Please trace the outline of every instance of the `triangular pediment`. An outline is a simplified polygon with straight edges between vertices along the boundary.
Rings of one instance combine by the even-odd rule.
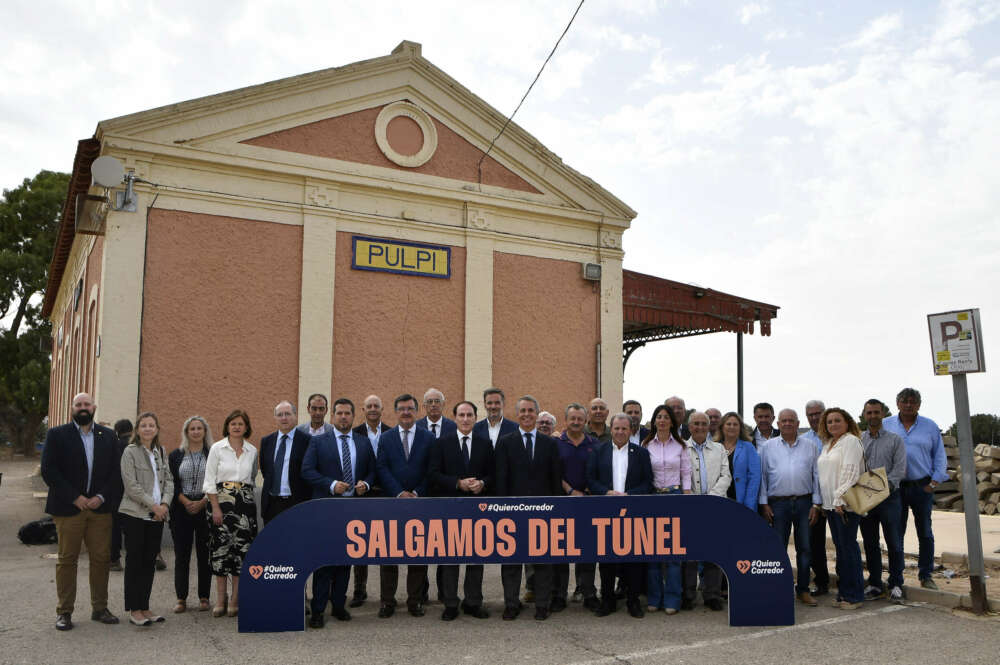
[[[625,227],[637,213],[593,181],[565,165],[559,157],[514,123],[510,123],[485,159],[480,160],[507,118],[420,55],[420,45],[404,41],[388,56],[275,81],[104,121],[98,125],[98,140],[128,139],[134,148],[181,158],[204,160],[335,180],[346,175],[430,185],[440,189],[473,190],[487,194],[600,213],[608,223]],[[385,111],[403,104],[417,110],[412,115],[418,122],[424,116],[423,132],[416,131],[406,117],[385,119]],[[429,133],[436,133],[436,144],[429,158],[416,165],[426,154]],[[380,113],[384,126],[378,131]]]

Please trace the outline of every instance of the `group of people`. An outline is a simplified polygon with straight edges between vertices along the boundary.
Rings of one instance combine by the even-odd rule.
[[[943,441],[935,423],[919,415],[920,393],[907,387],[897,395],[898,415],[885,418],[886,406],[876,398],[864,403],[862,432],[848,411],[811,400],[805,409],[810,428],[801,434],[795,409],[776,411],[767,402],[755,405],[751,430],[737,412],[688,411],[681,397],[667,398],[644,426],[641,404],[631,399],[614,416],[603,398],[562,408],[563,426],[529,394],[515,401],[515,421],[504,417],[505,395],[498,387],[483,391],[484,419],[473,401],[458,401],[446,418],[444,394],[431,387],[421,401],[406,393],[393,399],[394,427],[384,424],[382,399],[372,394],[362,402],[364,421],[357,425],[353,401],[314,394],[308,398],[309,421],[299,424],[295,405],[285,400],[274,406],[275,429],[253,446],[250,418],[242,409],[230,413],[215,444],[206,419],[192,415],[183,425],[179,447],[166,456],[156,414],[141,413],[123,450],[114,432],[94,422],[95,403],[85,392],[73,397],[72,422],[49,429],[42,457],[42,475],[49,487],[46,511],[54,516],[58,537],[56,629],[72,629],[78,555],[84,541],[89,551],[92,620],[113,625],[119,619],[107,609],[112,515],[117,512],[125,542],[124,607],[130,622],[141,627],[164,621],[148,607],[164,523],[170,524],[175,546],[175,612],[186,612],[192,548],[196,551],[199,609],[218,617],[238,615],[240,569],[259,527],[255,487],[261,475],[259,512],[265,525],[287,509],[309,499],[370,497],[615,495],[630,494],[707,494],[728,498],[763,516],[778,532],[786,547],[794,528],[797,571],[797,600],[813,607],[830,586],[826,552],[827,523],[836,546],[837,608],[855,610],[866,597],[902,601],[903,534],[912,511],[920,543],[919,570],[922,585],[933,588],[932,491],[946,477]],[[724,609],[725,578],[713,562],[575,564],[575,592],[569,594],[569,564],[500,565],[505,620],[516,620],[522,610],[522,573],[527,570],[525,602],[535,602],[535,619],[544,620],[576,600],[601,617],[613,613],[622,597],[632,617],[662,610],[669,615],[694,607],[698,592],[711,611]],[[445,622],[464,614],[488,619],[482,591],[483,565],[467,565],[459,600],[459,565],[438,565],[435,586]],[[313,572],[308,614],[310,627],[322,628],[328,603],[333,617],[346,622],[351,566],[325,566]],[[892,491],[888,499],[866,515],[853,514],[842,497],[866,468],[885,467]],[[430,592],[427,565],[406,565],[406,611],[423,617]],[[391,618],[397,606],[398,565],[380,565],[379,618]],[[351,608],[367,601],[367,566],[355,566]],[[888,549],[889,579],[883,582],[879,528]],[[866,583],[856,533],[863,534],[868,575]],[[216,604],[210,605],[211,577],[216,581]]]

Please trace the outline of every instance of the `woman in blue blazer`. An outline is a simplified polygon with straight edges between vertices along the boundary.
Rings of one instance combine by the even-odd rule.
[[[757,513],[758,497],[761,479],[761,465],[759,455],[750,440],[751,436],[747,427],[736,412],[728,412],[721,418],[715,441],[721,442],[726,451],[733,480],[728,491],[728,496]]]

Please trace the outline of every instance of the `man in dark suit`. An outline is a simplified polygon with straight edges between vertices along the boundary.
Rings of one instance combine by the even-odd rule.
[[[488,437],[495,449],[498,439],[502,436],[517,431],[517,422],[505,418],[503,414],[505,399],[503,391],[495,387],[490,387],[483,392],[483,399],[487,417],[475,424],[473,434],[482,437]]]
[[[120,502],[121,475],[116,436],[112,430],[92,422],[96,406],[90,394],[80,393],[73,398],[71,409],[72,422],[48,429],[41,459],[41,474],[48,487],[45,511],[52,516],[57,530],[58,556],[56,567],[56,587],[58,599],[56,629],[69,630],[73,628],[72,618],[77,590],[77,561],[84,541],[88,548],[92,620],[107,624],[117,624],[120,620],[107,610],[112,520],[110,510]]]
[[[623,412],[630,417],[630,437],[629,442],[641,445],[641,443],[649,433],[649,429],[642,425],[642,406],[637,400],[627,400],[623,405]]]
[[[312,498],[336,498],[365,496],[374,482],[376,461],[368,439],[353,432],[354,404],[348,398],[339,398],[334,403],[333,423],[336,430],[312,437],[302,465],[302,476],[312,490]],[[340,621],[351,620],[351,615],[345,608],[346,595],[349,579],[350,565],[322,567],[314,571],[310,619],[310,627],[322,628],[324,624],[324,612],[327,602],[332,598],[332,615]]]
[[[388,426],[382,422],[383,404],[379,396],[372,394],[365,398],[363,403],[364,421],[352,430],[354,434],[367,438],[372,447],[373,453],[377,459],[378,446],[381,435],[388,431]],[[353,569],[354,573],[354,593],[349,607],[361,607],[367,599],[367,589],[368,569],[367,565],[355,565]],[[383,495],[375,475],[376,481],[371,489],[367,492],[366,497],[378,497]]]
[[[335,428],[329,423],[325,422],[328,411],[328,402],[326,396],[320,393],[316,393],[309,396],[307,402],[307,406],[310,419],[309,422],[298,424],[297,429],[303,433],[312,436],[325,433],[333,430]]]
[[[430,388],[424,393],[423,404],[426,415],[415,423],[417,427],[431,432],[435,439],[455,433],[456,429],[456,422],[443,416],[445,402],[443,393],[435,388]]]
[[[259,460],[260,468],[263,479],[261,494],[261,514],[265,525],[285,510],[310,498],[311,490],[302,477],[302,462],[311,437],[296,428],[296,415],[295,408],[289,401],[282,401],[274,407],[274,415],[278,430],[262,438]]]
[[[495,451],[496,465],[496,495],[501,496],[562,496],[562,472],[559,454],[555,440],[537,431],[536,422],[539,409],[537,400],[528,394],[517,401],[518,430],[499,438]],[[503,615],[504,621],[517,619],[520,607],[519,595],[522,572],[521,564],[501,564],[501,576],[504,592],[505,609]],[[534,569],[534,591],[536,606],[535,619],[544,620],[549,617],[553,583],[552,564],[535,564]]]
[[[415,426],[417,407],[416,398],[407,393],[397,397],[394,402],[398,425],[380,437],[376,467],[378,477],[386,497],[413,498],[427,495],[428,480],[427,475],[431,448],[435,441],[430,432]],[[407,607],[412,616],[421,616],[425,615],[422,600],[427,570],[427,565],[407,565]],[[396,604],[395,595],[398,584],[398,565],[381,565],[380,570],[381,594],[380,618],[390,618],[394,612]]]
[[[620,412],[612,418],[611,428],[612,441],[601,445],[590,458],[588,464],[588,487],[592,495],[618,495],[647,494],[652,492],[653,476],[649,453],[646,449],[629,441],[631,426],[630,417]],[[620,564],[603,562],[599,565],[601,582],[601,605],[595,613],[599,616],[606,616],[616,611],[616,598],[614,584],[616,575],[621,576],[625,584],[628,611],[632,617],[641,618],[644,614],[639,599],[645,573],[645,564],[638,562]]]
[[[428,473],[433,495],[447,497],[484,495],[490,490],[493,482],[494,464],[493,447],[488,438],[475,436],[472,430],[476,420],[476,407],[472,402],[464,401],[455,405],[453,412],[457,426],[456,433],[441,437],[432,448]],[[483,565],[466,565],[462,609],[465,613],[480,619],[489,618],[489,612],[483,608],[482,586]],[[447,621],[454,620],[459,614],[458,587],[459,565],[438,565],[445,607],[441,619]]]

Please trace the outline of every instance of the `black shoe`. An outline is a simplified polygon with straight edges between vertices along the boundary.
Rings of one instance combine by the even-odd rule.
[[[616,603],[612,603],[602,602],[594,612],[596,616],[601,617],[605,617],[617,611]]]
[[[412,606],[408,606],[408,610],[409,614],[415,617],[421,617],[425,615],[425,610],[422,604]]]
[[[550,615],[550,609],[543,607],[536,607],[534,618],[535,620],[542,621],[546,620]]]
[[[118,624],[120,621],[118,617],[110,613],[106,608],[99,611],[92,611],[91,620],[110,625]]]
[[[561,598],[557,598],[552,600],[550,607],[550,611],[553,613],[559,612],[565,610],[567,607],[567,603],[565,599]]]
[[[158,554],[155,561],[155,570],[160,571],[166,570],[167,566],[161,555]]]
[[[394,606],[387,604],[383,604],[380,608],[378,612],[378,618],[389,618],[394,614],[395,608]]]
[[[55,623],[56,630],[65,631],[70,630],[74,627],[72,622],[70,613],[62,613],[64,614],[59,614]]]
[[[123,568],[121,564],[120,559],[115,559],[110,562],[109,566],[109,570],[116,572],[122,572]]]
[[[644,612],[638,599],[632,599],[627,602],[627,609],[629,614],[634,618],[643,618]]]
[[[694,604],[692,600],[685,598],[683,598],[680,607],[681,610],[691,610],[694,608]]]
[[[506,606],[501,618],[505,621],[511,621],[517,619],[519,613],[519,609],[511,606]]]
[[[331,616],[335,618],[339,621],[350,621],[352,617],[350,613],[346,609],[342,607],[334,607],[331,611]]]
[[[461,608],[463,613],[478,619],[484,619],[489,618],[490,614],[486,609],[481,606],[468,606],[463,604]]]
[[[818,586],[809,592],[814,597],[822,596],[827,595],[829,591],[828,587],[822,587]]]
[[[318,629],[324,627],[325,621],[323,613],[316,613],[311,616],[309,622],[309,627]]]
[[[593,611],[599,609],[600,603],[596,596],[592,596],[584,599],[583,601],[583,605],[585,609]]]
[[[349,605],[350,607],[354,608],[362,606],[367,599],[367,592],[362,592],[358,593],[356,592],[353,597]]]
[[[723,603],[720,599],[716,598],[712,598],[712,599],[705,601],[705,605],[712,611],[719,611],[723,610]]]
[[[459,611],[457,607],[446,607],[442,613],[441,618],[444,621],[452,621],[458,617]]]
[[[615,589],[615,594],[616,600],[624,599],[626,596],[626,592],[624,588],[623,584],[620,579]]]

